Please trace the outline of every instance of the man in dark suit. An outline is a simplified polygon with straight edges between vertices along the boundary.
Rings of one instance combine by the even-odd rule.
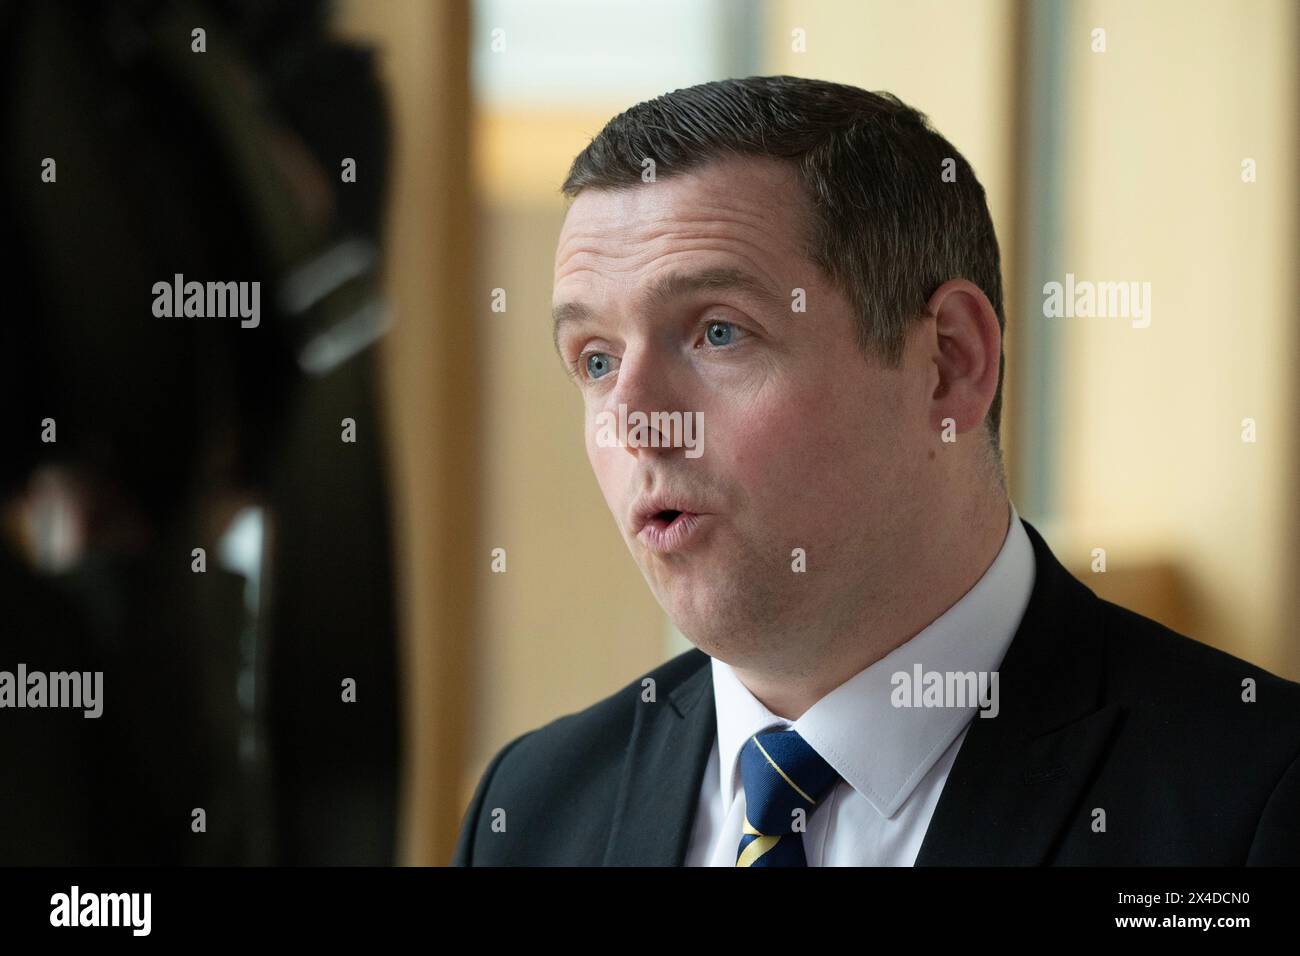
[[[999,445],[1004,323],[999,253],[983,190],[966,160],[915,111],[890,96],[794,77],[751,77],[678,90],[616,116],[575,161],[563,189],[572,199],[555,256],[555,346],[585,400],[588,456],[611,513],[660,605],[695,647],[602,701],[513,740],[490,761],[465,815],[454,861],[458,865],[612,865],[1243,864],[1300,862],[1300,687],[1099,598],[1066,571],[1008,499]]]

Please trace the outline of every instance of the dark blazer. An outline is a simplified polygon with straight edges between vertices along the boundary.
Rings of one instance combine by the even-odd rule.
[[[975,719],[948,777],[919,852],[916,865],[1223,865],[1300,864],[1300,686],[1100,598],[1065,570],[1032,525],[1023,522],[1035,552],[1036,576],[1028,607],[999,670],[1000,712],[994,719]],[[510,741],[490,762],[464,815],[454,865],[683,865],[716,726],[710,657],[694,648],[653,670],[657,701],[642,702],[642,677],[579,713],[568,715]],[[1105,832],[1093,832],[1094,807],[1105,810]],[[1242,701],[1245,678],[1256,683],[1256,702]],[[493,832],[494,810],[504,810],[505,832]]]

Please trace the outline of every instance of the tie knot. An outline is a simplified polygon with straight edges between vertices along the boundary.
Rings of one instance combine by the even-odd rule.
[[[746,800],[746,818],[760,833],[771,835],[792,833],[796,808],[803,808],[806,819],[841,777],[794,729],[764,732],[751,736],[741,750],[741,771]]]

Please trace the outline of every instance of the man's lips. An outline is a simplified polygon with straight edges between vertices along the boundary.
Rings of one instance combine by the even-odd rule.
[[[681,515],[698,515],[706,513],[700,505],[690,497],[665,492],[640,497],[633,505],[630,524],[634,535],[638,535],[648,526],[657,525],[661,528],[666,527]]]
[[[664,555],[682,549],[694,537],[701,526],[711,519],[711,515],[685,511],[671,510],[651,517],[640,530],[637,537],[647,549]]]
[[[703,510],[706,506],[691,497],[668,492],[661,492],[638,499],[631,512],[631,525],[634,536],[648,549],[660,553],[666,553],[683,547],[710,515]]]

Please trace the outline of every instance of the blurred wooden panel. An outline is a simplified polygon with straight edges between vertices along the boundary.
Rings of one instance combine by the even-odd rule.
[[[401,616],[404,723],[402,803],[399,836],[403,864],[446,864],[450,859],[463,806],[460,797],[474,689],[472,679],[476,596],[468,544],[476,538],[479,444],[474,362],[477,346],[474,285],[476,220],[471,179],[469,64],[470,13],[468,0],[368,2],[345,0],[337,8],[336,28],[344,35],[378,47],[387,88],[394,146],[386,242],[386,291],[395,321],[382,347]]]

